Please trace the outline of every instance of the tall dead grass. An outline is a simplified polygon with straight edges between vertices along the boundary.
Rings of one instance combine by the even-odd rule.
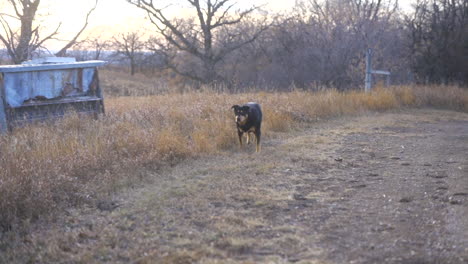
[[[262,105],[264,113],[263,135],[265,139],[277,132],[286,132],[305,123],[345,115],[353,115],[368,111],[383,111],[405,107],[437,107],[468,112],[468,90],[456,87],[399,87],[391,89],[379,89],[370,94],[355,92],[342,93],[335,91],[315,93],[297,91],[284,93],[249,93],[232,95],[223,93],[199,92],[141,97],[119,97],[106,100],[107,114],[98,120],[87,119],[75,114],[54,123],[38,124],[17,129],[8,135],[0,135],[0,231],[12,228],[19,224],[51,215],[61,208],[87,203],[93,204],[104,193],[113,192],[121,182],[137,180],[139,170],[174,164],[186,158],[228,150],[237,147],[237,138],[232,114],[230,108],[233,104],[256,101]]]
[[[101,85],[105,87],[104,93],[108,96],[146,96],[157,95],[168,92],[170,90],[166,81],[162,80],[163,79],[149,77],[141,73],[137,73],[133,76],[122,70],[110,69],[104,68],[99,71],[101,81]]]

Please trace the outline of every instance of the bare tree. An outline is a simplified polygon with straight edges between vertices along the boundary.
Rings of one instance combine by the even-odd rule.
[[[284,23],[279,23],[269,31],[267,39],[260,40],[272,64],[264,69],[264,80],[274,80],[284,86],[292,83],[298,87],[320,89],[326,87],[345,89],[353,87],[358,88],[362,82],[363,76],[363,53],[368,48],[373,48],[379,51],[377,59],[387,55],[392,46],[401,46],[398,39],[388,41],[389,37],[398,36],[393,32],[399,25],[393,21],[397,19],[397,0],[298,0],[292,14],[288,17],[283,18]],[[398,54],[392,54],[382,62],[386,63]],[[376,67],[386,66],[376,61]]]
[[[91,51],[93,54],[93,60],[97,60],[101,59],[102,53],[107,50],[112,46],[112,42],[109,40],[107,40],[97,37],[93,38],[91,38],[85,41],[85,45],[87,50]]]
[[[418,82],[441,83],[458,83],[468,85],[468,0],[418,0],[414,6],[414,13],[406,17],[406,22],[409,32],[410,51],[409,56],[412,61],[412,66]]]
[[[68,49],[69,49],[74,45],[76,44],[78,39],[80,36],[84,31],[88,25],[90,16],[92,13],[96,8],[99,0],[95,0],[95,4],[88,12],[85,19],[85,22],[82,27],[77,33],[61,50],[54,55],[59,56],[65,56]]]
[[[142,52],[145,47],[145,42],[141,40],[141,34],[138,32],[128,32],[130,33],[120,34],[116,37],[113,38],[113,46],[116,51],[116,55],[120,55],[125,57],[129,61],[130,65],[130,69],[131,75],[134,75],[136,71],[136,67],[138,63],[138,57]]]
[[[77,41],[75,45],[67,52],[67,56],[71,56],[77,59],[78,61],[93,60],[107,59],[105,55],[110,55],[110,53],[106,54],[105,52],[110,50],[112,47],[112,40],[105,39],[98,37],[89,37],[82,41]]]
[[[209,84],[220,81],[224,81],[222,76],[218,73],[217,64],[221,61],[229,54],[245,45],[254,41],[267,29],[266,20],[261,21],[262,26],[259,29],[248,36],[243,32],[239,32],[229,31],[230,27],[241,22],[245,18],[253,13],[258,7],[252,7],[248,9],[233,11],[237,2],[228,0],[186,0],[185,2],[193,11],[195,15],[190,18],[169,19],[166,13],[166,8],[162,5],[162,1],[142,0],[126,0],[130,3],[146,11],[151,22],[155,27],[157,32],[163,38],[155,37],[152,42],[155,46],[153,48],[165,53],[167,65],[174,71],[179,74],[202,83]],[[199,65],[198,69],[184,67],[179,58],[185,57],[189,55],[197,61],[191,61],[195,66]],[[223,32],[223,38],[220,38],[220,32]]]
[[[61,26],[61,22],[51,33],[45,36],[41,36],[41,25],[34,25],[38,9],[41,1],[39,0],[9,0],[5,1],[13,8],[15,14],[10,14],[0,13],[0,23],[4,32],[0,34],[0,41],[4,44],[13,63],[18,64],[29,59],[35,51],[41,47],[47,41],[55,38],[58,33]],[[79,37],[87,26],[90,15],[96,8],[98,0],[95,0],[95,5],[88,13],[84,25],[80,31],[59,51],[57,55],[64,55],[68,49],[74,45]],[[15,21],[19,21],[20,25],[19,31],[14,28]]]

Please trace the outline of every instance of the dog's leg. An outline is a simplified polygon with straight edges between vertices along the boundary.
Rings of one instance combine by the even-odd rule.
[[[251,136],[249,132],[247,134],[247,143],[249,146],[250,142]]]
[[[239,131],[238,130],[238,135],[240,146],[241,147],[242,147],[242,143],[243,145],[242,140],[243,132]]]
[[[260,152],[261,147],[260,149],[260,147],[261,133],[259,129],[255,132],[256,142],[256,152]]]

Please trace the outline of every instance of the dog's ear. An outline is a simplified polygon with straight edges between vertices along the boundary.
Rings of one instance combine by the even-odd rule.
[[[251,109],[250,108],[248,105],[244,105],[243,107],[242,105],[242,109],[247,112]]]
[[[230,108],[236,110],[239,108],[239,105],[234,105]]]

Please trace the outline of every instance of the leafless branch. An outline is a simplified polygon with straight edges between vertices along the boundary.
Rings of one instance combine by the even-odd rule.
[[[98,4],[99,0],[95,0],[95,4],[94,7],[89,10],[86,16],[85,22],[83,26],[79,32],[63,47],[60,51],[55,54],[57,56],[65,56],[67,50],[76,44],[77,40],[87,27],[88,25],[90,16],[92,13],[96,8]]]
[[[217,36],[221,29],[226,29],[231,26],[238,24],[255,11],[258,7],[252,7],[244,11],[234,12],[235,1],[227,0],[204,1],[196,0],[186,0],[194,11],[198,23],[194,23],[189,19],[170,19],[165,16],[164,8],[157,8],[155,1],[149,0],[126,0],[130,3],[146,11],[151,22],[155,26],[157,33],[161,35],[168,44],[174,47],[181,52],[186,52],[200,61],[203,67],[203,74],[199,75],[181,70],[178,64],[170,63],[168,64],[176,73],[204,83],[211,83],[217,81],[221,78],[216,69],[216,64],[231,52],[245,45],[254,41],[265,31],[267,27],[263,27],[249,38],[241,40],[241,38],[231,39],[231,42],[221,47],[217,40]],[[174,59],[172,56],[167,59]]]

